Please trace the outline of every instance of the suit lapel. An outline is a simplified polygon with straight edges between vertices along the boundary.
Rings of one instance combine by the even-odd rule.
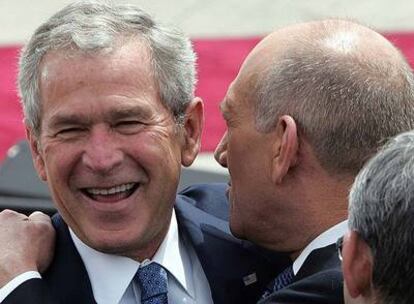
[[[306,259],[304,263],[295,277],[295,281],[300,280],[306,277],[310,276],[315,273],[330,269],[336,268],[341,269],[341,263],[338,257],[335,244],[331,244],[331,245],[321,248],[312,251],[310,255]]]
[[[86,270],[80,256],[75,247],[71,237],[67,226],[59,215],[56,215],[51,219],[57,233],[55,254],[53,262],[44,276],[51,292],[58,303],[96,303],[93,296],[92,289]]]

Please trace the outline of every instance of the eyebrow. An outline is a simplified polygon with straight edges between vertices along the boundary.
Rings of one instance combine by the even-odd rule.
[[[55,114],[51,119],[50,125],[52,129],[58,129],[64,126],[77,125],[88,125],[92,120],[92,119],[89,115],[67,114]]]
[[[136,117],[142,119],[149,119],[152,115],[153,114],[151,110],[147,107],[141,106],[135,106],[131,107],[127,107],[119,109],[114,110],[116,111],[111,111],[109,117],[111,121],[121,120],[122,119]]]
[[[219,110],[222,112],[226,111],[225,110],[226,105],[225,107],[225,101],[224,100],[220,102],[219,105]]]

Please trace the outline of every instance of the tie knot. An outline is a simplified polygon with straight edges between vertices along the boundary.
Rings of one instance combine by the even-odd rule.
[[[293,280],[294,276],[293,270],[292,266],[288,266],[283,272],[278,275],[274,281],[273,292],[277,291],[291,284]]]
[[[266,299],[268,297],[273,293],[289,285],[293,282],[294,277],[293,268],[294,267],[290,266],[285,269],[274,279],[270,282],[265,291],[262,295],[262,299]]]
[[[167,303],[168,283],[168,279],[166,270],[163,267],[156,263],[151,263],[143,267],[140,267],[135,275],[134,279],[140,287],[141,291],[141,299],[142,303]]]

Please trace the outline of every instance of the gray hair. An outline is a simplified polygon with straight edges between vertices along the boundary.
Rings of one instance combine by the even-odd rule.
[[[366,166],[358,175],[352,188],[349,201],[349,228],[356,231],[364,239],[371,249],[374,261],[373,274],[373,286],[380,296],[383,303],[396,304],[412,303],[414,296],[412,285],[414,281],[414,132],[411,131],[400,135],[391,140]]]
[[[293,45],[289,45],[283,55],[276,59],[259,78],[255,90],[256,94],[255,113],[256,126],[259,131],[268,132],[274,129],[279,116],[286,114],[292,116],[298,124],[298,131],[310,142],[321,165],[331,173],[347,173],[356,174],[367,160],[385,140],[397,134],[414,128],[414,82],[410,67],[397,50],[387,42],[384,49],[391,53],[387,58],[370,57],[357,49],[350,53],[346,49],[341,53],[326,46],[326,40],[338,33],[353,33],[362,41],[363,39],[355,28],[363,28],[354,23],[345,21],[325,20],[311,33],[299,33]],[[354,47],[367,47],[362,42]],[[382,36],[379,41],[385,40]]]
[[[115,2],[81,1],[67,6],[54,15],[37,29],[22,52],[20,59],[19,74],[19,88],[26,124],[38,135],[40,131],[41,105],[39,90],[39,78],[42,60],[47,52],[53,50],[66,50],[70,52],[109,52],[114,48],[121,38],[131,38],[142,39],[149,47],[155,80],[158,85],[161,99],[165,106],[171,111],[178,122],[182,120],[187,105],[193,99],[196,80],[195,62],[196,56],[192,48],[191,42],[179,31],[170,27],[164,27],[153,20],[147,13],[132,5],[116,4]]]

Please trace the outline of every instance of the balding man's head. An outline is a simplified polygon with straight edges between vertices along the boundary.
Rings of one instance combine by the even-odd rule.
[[[333,173],[356,173],[362,166],[368,156],[372,154],[384,139],[414,127],[414,103],[413,80],[410,68],[397,49],[381,35],[368,28],[352,22],[343,20],[327,20],[315,22],[304,23],[277,30],[260,42],[246,60],[233,87],[244,95],[244,99],[254,103],[256,126],[262,133],[273,130],[280,116],[286,114],[294,118],[298,126],[299,134],[311,144],[317,157],[324,168]]]
[[[414,83],[410,68],[398,51],[382,36],[367,28],[349,21],[329,20],[296,25],[278,30],[267,37],[253,50],[244,63],[239,74],[229,89],[221,105],[221,109],[228,128],[216,150],[216,158],[221,165],[228,167],[231,178],[231,187],[229,193],[231,209],[230,224],[233,233],[271,249],[292,252],[292,257],[299,252],[315,237],[347,217],[347,197],[351,183],[367,158],[373,154],[384,140],[401,132],[414,128]]]

